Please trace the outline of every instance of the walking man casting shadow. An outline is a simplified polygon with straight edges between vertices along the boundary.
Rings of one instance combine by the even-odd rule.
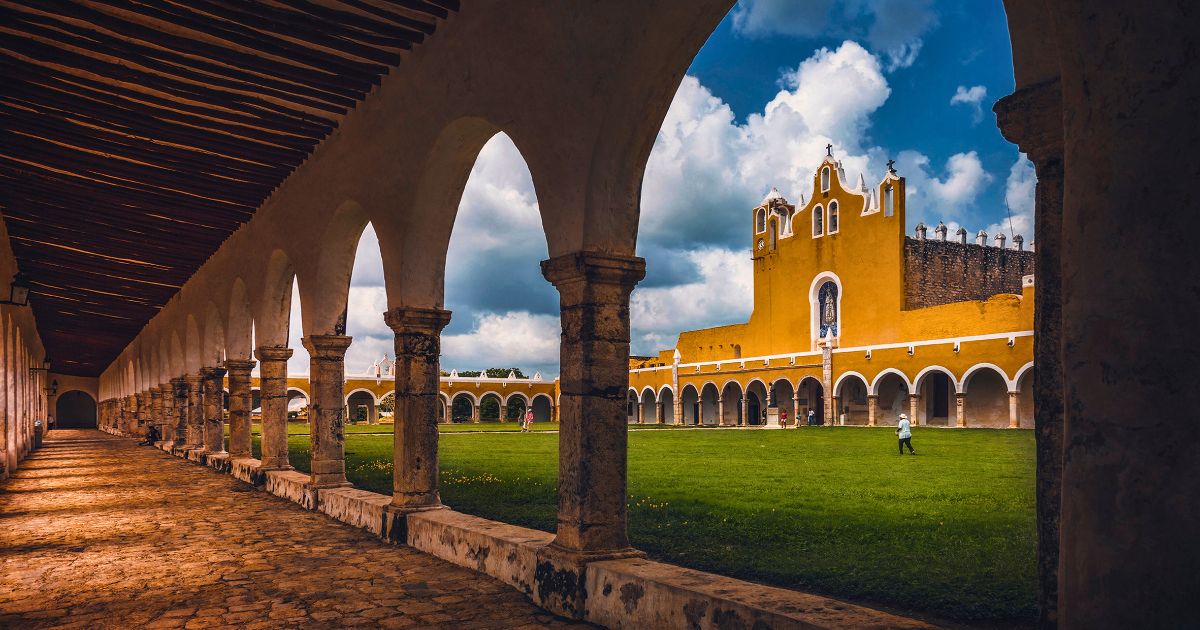
[[[915,452],[911,444],[911,428],[909,420],[906,414],[900,414],[898,426],[896,430],[898,441],[899,454],[903,454],[906,445],[910,454],[915,455]]]

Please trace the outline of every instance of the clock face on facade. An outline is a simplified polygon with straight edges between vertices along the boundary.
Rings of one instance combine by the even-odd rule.
[[[763,239],[759,239],[757,243],[757,248],[762,250],[765,246],[765,242]]]

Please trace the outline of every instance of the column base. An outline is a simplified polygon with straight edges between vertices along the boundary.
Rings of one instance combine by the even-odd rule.
[[[390,505],[385,509],[383,538],[389,542],[396,544],[408,544],[408,515],[439,510],[445,510],[450,508],[442,504],[428,506],[412,506],[414,507]]]
[[[575,619],[584,619],[586,615],[586,571],[588,564],[595,562],[645,557],[645,553],[632,548],[604,551],[583,551],[564,548],[553,542],[537,550],[533,592],[529,594],[536,604],[556,614]]]

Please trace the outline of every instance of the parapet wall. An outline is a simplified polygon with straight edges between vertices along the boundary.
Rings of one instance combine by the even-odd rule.
[[[910,310],[970,300],[984,300],[994,295],[1003,293],[1022,294],[1022,277],[1034,273],[1034,252],[992,246],[906,237],[904,245],[905,262],[904,279],[905,310]]]

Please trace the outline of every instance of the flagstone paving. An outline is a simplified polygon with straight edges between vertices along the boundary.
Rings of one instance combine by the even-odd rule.
[[[10,479],[0,483],[0,627],[173,628],[381,627],[386,628],[533,628],[590,627],[551,616],[503,583],[406,547],[388,545],[371,536],[211,470],[97,431],[56,430]]]

